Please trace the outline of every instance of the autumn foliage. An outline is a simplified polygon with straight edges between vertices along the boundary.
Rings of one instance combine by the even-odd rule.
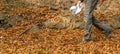
[[[110,7],[106,10],[103,8],[105,7],[104,4],[100,8],[98,5],[98,9],[93,13],[95,14],[97,19],[101,21],[103,23],[105,23],[110,26],[114,28],[114,29],[111,35],[111,39],[110,40],[106,40],[105,37],[105,35],[98,29],[93,26],[92,31],[92,41],[88,42],[82,42],[82,40],[84,33],[84,29],[83,15],[84,13],[82,12],[79,14],[75,16],[71,15],[69,11],[69,6],[65,6],[64,8],[64,5],[68,5],[68,4],[73,5],[73,2],[76,2],[76,0],[74,1],[69,1],[65,0],[65,2],[69,2],[70,3],[66,4],[62,1],[61,0],[57,0],[57,2],[60,2],[55,4],[53,3],[43,3],[46,4],[52,4],[47,6],[39,4],[35,5],[37,4],[33,3],[37,1],[42,2],[42,1],[45,2],[44,0],[37,0],[32,3],[27,3],[29,2],[23,3],[26,1],[30,1],[28,0],[23,0],[19,1],[15,0],[16,1],[11,0],[11,2],[8,0],[10,3],[6,2],[2,0],[3,1],[0,1],[0,42],[0,54],[120,54],[120,13],[120,2],[119,0],[113,1]],[[80,24],[80,28],[78,28],[74,29],[74,20],[76,21],[75,23],[79,21],[79,19],[81,24]],[[65,27],[56,28],[54,25],[65,25]],[[59,4],[65,4],[63,5],[59,5],[59,7],[57,7],[55,6]],[[53,0],[47,0],[51,2]],[[52,26],[50,27],[46,26],[48,25]],[[71,19],[71,20],[68,21],[67,19]],[[47,20],[47,24],[45,24],[46,22]],[[79,25],[79,24],[75,24],[75,25]],[[29,0],[31,1],[33,0]],[[42,6],[39,6],[40,5]],[[51,6],[52,5],[54,6]]]

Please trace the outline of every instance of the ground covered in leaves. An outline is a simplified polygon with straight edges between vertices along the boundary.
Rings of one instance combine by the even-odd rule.
[[[55,16],[61,15],[65,17],[68,16],[72,15],[64,12],[64,11],[57,9],[50,9],[47,7],[32,8],[22,7],[15,7],[14,4],[0,4],[0,15],[1,13],[5,16],[6,21],[0,24],[1,28],[0,29],[0,54],[120,54],[120,32],[119,34],[120,30],[119,28],[114,28],[114,29],[111,35],[111,39],[110,40],[106,40],[103,33],[96,28],[94,26],[92,29],[92,40],[89,42],[82,42],[82,40],[84,33],[84,29],[68,29],[64,28],[60,29],[53,29],[45,27],[42,23],[48,19],[57,20],[58,22],[62,22],[62,21],[58,19],[59,18]],[[118,12],[117,10],[118,6],[115,7],[117,8],[113,11],[112,12],[109,8],[109,11],[103,12],[97,11],[99,12],[95,12],[96,17],[101,21],[108,23],[110,21],[108,20],[114,19],[112,18],[116,16],[119,17],[120,15],[120,9]],[[83,15],[83,13],[81,13],[77,15],[79,17]],[[114,27],[113,24],[115,23],[110,23],[110,26]],[[117,3],[120,4],[120,2]],[[4,17],[0,17],[3,18],[5,18]],[[115,11],[116,9],[116,13]]]

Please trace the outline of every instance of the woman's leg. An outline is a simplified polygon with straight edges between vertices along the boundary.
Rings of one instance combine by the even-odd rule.
[[[97,4],[98,0],[86,0],[85,3],[85,11],[84,16],[85,14],[84,18],[85,24],[85,34],[83,40],[84,41],[90,41],[91,39],[91,34],[92,22],[93,18],[92,20],[93,15],[93,11]]]
[[[92,19],[93,25],[94,25],[99,29],[106,32],[103,33],[106,35],[106,39],[107,38],[111,37],[108,35],[112,32],[112,28],[102,23],[96,19],[94,15],[93,15]]]

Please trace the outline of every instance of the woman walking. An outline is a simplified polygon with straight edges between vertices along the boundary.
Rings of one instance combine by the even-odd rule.
[[[90,41],[91,39],[91,31],[92,25],[94,25],[101,30],[104,31],[105,36],[108,40],[110,37],[110,35],[112,31],[112,28],[104,24],[97,20],[93,14],[93,12],[97,5],[99,1],[100,1],[102,5],[103,0],[80,0],[79,3],[81,3],[85,2],[85,9],[84,14],[85,28],[85,34],[83,40],[84,41]]]

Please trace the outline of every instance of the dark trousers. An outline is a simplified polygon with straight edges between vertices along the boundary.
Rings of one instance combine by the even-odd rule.
[[[99,1],[100,0],[86,0],[85,3],[85,10],[84,15],[85,27],[85,31],[84,40],[88,40],[91,39],[91,31],[92,25],[94,25],[101,30],[106,31],[110,29],[110,27],[106,25],[101,23],[101,22],[97,20],[93,14],[93,12],[97,5]]]

